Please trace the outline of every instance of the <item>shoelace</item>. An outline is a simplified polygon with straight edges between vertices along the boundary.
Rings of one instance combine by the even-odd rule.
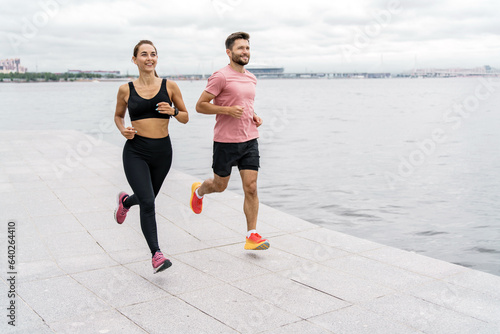
[[[255,239],[260,240],[263,238],[257,233],[252,233],[249,239],[252,238],[253,240],[252,235]]]
[[[128,209],[127,209],[124,207],[121,208],[123,209],[119,210],[118,214],[123,216],[124,215],[130,210]]]

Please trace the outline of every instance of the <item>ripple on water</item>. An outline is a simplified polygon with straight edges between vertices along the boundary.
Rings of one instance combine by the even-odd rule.
[[[431,236],[443,234],[449,234],[448,232],[436,231],[421,231],[423,232],[419,232],[415,233],[415,235],[422,236]]]

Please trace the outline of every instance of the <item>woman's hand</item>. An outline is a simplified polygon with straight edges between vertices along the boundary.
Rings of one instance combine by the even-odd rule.
[[[159,113],[173,116],[175,113],[175,108],[171,106],[170,105],[169,103],[165,102],[161,102],[157,104],[157,108],[156,109]]]
[[[133,139],[135,135],[137,132],[134,127],[126,127],[128,128],[124,128],[121,132],[123,136],[127,139]]]

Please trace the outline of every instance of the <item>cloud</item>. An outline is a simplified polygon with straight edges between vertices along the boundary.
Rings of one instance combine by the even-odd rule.
[[[0,58],[21,57],[23,65],[31,70],[64,72],[69,69],[94,70],[116,70],[135,73],[136,67],[130,61],[133,46],[141,39],[150,39],[157,45],[160,58],[158,69],[163,74],[204,72],[208,73],[228,63],[224,48],[225,37],[235,31],[246,31],[251,34],[252,62],[282,66],[288,71],[368,70],[379,67],[382,57],[390,70],[404,70],[414,65],[416,56],[427,65],[446,66],[447,62],[456,66],[470,67],[486,64],[499,67],[500,51],[499,40],[500,22],[496,17],[500,4],[493,0],[455,1],[352,0],[348,2],[335,2],[323,0],[313,0],[298,2],[278,0],[272,1],[256,0],[252,2],[239,0],[151,1],[147,2],[125,1],[112,1],[41,0],[33,2],[21,2],[14,6],[3,4],[0,16]],[[347,59],[345,49],[357,50]]]

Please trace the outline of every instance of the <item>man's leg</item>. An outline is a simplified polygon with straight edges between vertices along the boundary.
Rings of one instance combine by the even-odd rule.
[[[208,194],[216,192],[223,192],[227,187],[230,177],[230,175],[225,177],[218,176],[217,174],[214,174],[214,178],[211,178],[204,181],[198,189],[198,194],[200,197],[205,196],[203,195]]]
[[[244,193],[245,194],[244,201],[244,212],[246,217],[247,223],[247,231],[254,230],[256,229],[259,206],[259,201],[257,191],[257,183],[258,171],[252,170],[241,170],[240,173],[242,181]]]
[[[190,206],[194,213],[199,214],[202,212],[203,206],[203,195],[218,192],[223,192],[227,187],[230,177],[230,175],[223,177],[214,174],[214,178],[208,179],[202,183],[198,182],[193,183],[191,189],[191,193]]]
[[[257,219],[259,208],[259,201],[257,193],[257,182],[258,170],[242,169],[240,172],[242,180],[244,193],[245,193],[244,204],[244,211],[247,221],[247,236],[244,248],[248,250],[267,250],[270,246],[268,239],[264,239],[256,232]]]
[[[203,197],[204,195],[216,192],[223,192],[227,187],[230,177],[232,166],[232,161],[234,153],[237,148],[235,144],[231,143],[222,143],[214,142],[213,151],[213,162],[212,166],[214,173],[214,178],[207,179],[203,183],[197,182],[193,183],[191,187],[191,193],[190,206],[194,213],[199,214],[202,212],[203,204]]]

